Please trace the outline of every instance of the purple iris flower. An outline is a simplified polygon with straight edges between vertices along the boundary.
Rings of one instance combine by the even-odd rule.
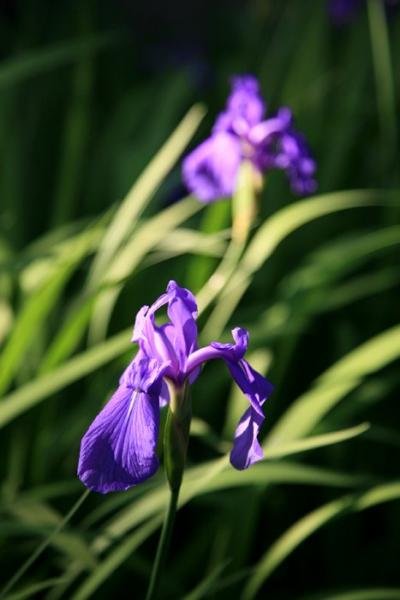
[[[353,20],[362,7],[365,7],[366,3],[365,0],[329,0],[328,7],[329,15],[334,24],[339,26],[348,24]],[[399,0],[382,0],[388,17],[390,17],[400,6]]]
[[[363,0],[329,0],[328,9],[330,17],[336,25],[343,25],[347,23],[351,22],[355,15],[362,6]]]
[[[166,290],[151,307],[144,306],[137,314],[132,340],[139,345],[139,351],[121,377],[118,389],[90,426],[81,441],[78,475],[88,488],[101,493],[124,490],[144,481],[155,473],[159,465],[156,450],[159,430],[160,408],[169,402],[169,392],[167,382],[179,390],[185,385],[192,384],[199,375],[202,365],[209,360],[223,359],[232,377],[249,401],[249,407],[242,416],[237,427],[230,457],[232,465],[238,469],[245,469],[264,456],[257,437],[264,418],[262,406],[272,392],[272,384],[252,368],[244,358],[249,339],[248,332],[241,328],[235,328],[232,332],[234,342],[225,344],[214,342],[200,350],[197,345],[197,303],[190,291],[171,281]],[[164,325],[157,325],[155,318],[157,311],[166,305],[169,320]]]
[[[288,175],[293,192],[301,195],[314,192],[317,186],[314,177],[316,165],[312,158],[305,138],[294,129],[291,111],[287,108],[282,108],[273,116],[265,118],[266,106],[260,94],[259,82],[252,75],[233,78],[231,93],[228,98],[225,110],[217,118],[210,136],[185,158],[183,164],[183,179],[188,189],[202,201],[207,203],[232,195],[235,191],[240,164],[244,160],[250,160],[257,172],[261,175],[272,169],[282,169]]]

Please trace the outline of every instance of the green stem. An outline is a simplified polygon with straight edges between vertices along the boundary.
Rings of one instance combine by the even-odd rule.
[[[177,509],[179,493],[179,488],[171,491],[170,499],[168,509],[166,513],[154,563],[150,580],[148,591],[146,596],[146,600],[154,600],[157,596],[157,592],[161,575],[171,538],[176,511]]]

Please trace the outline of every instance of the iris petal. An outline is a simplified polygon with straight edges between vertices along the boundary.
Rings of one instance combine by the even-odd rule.
[[[227,365],[234,380],[248,399],[251,405],[245,412],[240,420],[236,429],[233,446],[230,457],[232,465],[238,469],[245,469],[255,462],[263,458],[263,452],[257,438],[264,419],[262,407],[267,398],[271,395],[273,388],[272,384],[265,378],[251,367],[247,361],[241,359],[237,364],[227,360]]]
[[[82,439],[78,469],[78,474],[83,483],[91,490],[102,493],[124,490],[144,481],[155,473],[159,464],[156,452],[159,424],[159,400],[143,392],[136,392],[130,388],[120,386],[109,402],[96,418]]]
[[[235,328],[232,333],[235,343],[226,344],[213,341],[209,346],[200,349],[191,355],[187,365],[189,374],[193,368],[198,368],[202,363],[218,358],[223,359],[228,368],[233,379],[250,402],[250,407],[241,418],[237,427],[231,456],[231,464],[238,469],[245,469],[263,457],[263,453],[257,439],[260,428],[264,420],[264,415],[262,407],[267,398],[271,395],[273,388],[272,384],[252,367],[243,357],[247,349],[249,338],[247,330],[240,328]]]
[[[181,372],[185,367],[188,356],[197,348],[197,326],[196,322],[197,314],[197,305],[194,297],[190,291],[177,285],[175,281],[170,281],[168,285],[167,291],[169,295],[169,299],[167,312],[173,326],[168,333],[178,358]]]
[[[189,190],[201,201],[207,203],[232,195],[235,189],[241,158],[241,150],[238,138],[228,132],[222,131],[213,134],[184,159],[182,170],[184,182]]]
[[[132,362],[121,379],[122,383],[107,404],[95,419],[82,439],[78,469],[78,474],[83,483],[91,490],[102,493],[125,490],[151,477],[157,470],[159,463],[156,453],[159,425],[160,403],[162,399],[161,389],[162,385],[161,378],[165,371],[166,365],[159,366],[153,361],[141,360]]]
[[[236,429],[233,446],[230,456],[231,463],[236,469],[241,470],[245,469],[263,458],[263,451],[258,441],[257,437],[264,418],[251,407],[245,411],[241,418]]]

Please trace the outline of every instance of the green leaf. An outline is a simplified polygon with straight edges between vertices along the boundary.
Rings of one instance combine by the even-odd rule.
[[[112,575],[129,557],[160,525],[162,521],[162,516],[158,516],[142,526],[120,544],[102,561],[84,581],[74,594],[70,598],[73,600],[85,600],[90,597],[98,589],[100,585]]]
[[[294,294],[301,290],[305,290],[328,285],[334,283],[339,279],[352,272],[356,268],[361,266],[367,261],[399,244],[400,244],[400,226],[383,227],[377,230],[357,234],[353,231],[349,238],[341,236],[333,241],[319,248],[306,258],[305,264],[291,274],[282,287],[286,295]]]
[[[297,522],[278,539],[263,556],[256,566],[254,573],[249,579],[242,596],[243,600],[250,600],[256,597],[261,586],[270,575],[292,552],[299,545],[313,533],[325,524],[341,513],[350,508],[352,501],[352,496],[346,496],[324,505],[301,519]]]
[[[130,346],[131,328],[111,338],[107,341],[78,355],[60,367],[48,374],[44,375],[21,387],[4,398],[0,405],[0,428],[19,415],[41,402],[48,397],[75,381],[92,372],[128,350]]]
[[[218,302],[203,331],[205,338],[211,334],[216,338],[220,334],[243,295],[251,283],[253,276],[270,257],[282,241],[297,229],[314,220],[335,212],[356,208],[363,208],[381,203],[383,197],[385,201],[395,200],[395,193],[365,190],[358,190],[326,194],[297,202],[278,211],[264,222],[253,237],[232,277],[219,297]]]
[[[294,454],[342,442],[358,436],[368,431],[370,427],[369,423],[364,423],[354,427],[350,428],[302,439],[278,444],[276,445],[268,439],[263,448],[267,459],[279,458],[290,454]]]
[[[29,78],[59,67],[74,61],[80,60],[85,53],[92,53],[107,47],[121,39],[119,32],[111,32],[92,36],[85,39],[52,46],[42,50],[31,51],[19,57],[14,57],[0,63],[0,90],[7,88]]]
[[[49,589],[64,583],[65,580],[62,578],[52,578],[54,579],[49,579],[36,583],[30,585],[12,594],[6,596],[4,600],[24,600],[33,596],[37,598],[38,593]]]
[[[218,581],[220,576],[226,567],[229,563],[229,561],[226,561],[216,566],[201,582],[196,588],[184,596],[183,600],[200,600],[214,590],[215,585]]]
[[[367,1],[372,53],[379,115],[381,126],[382,139],[381,152],[385,162],[391,163],[395,157],[397,141],[397,122],[396,95],[387,22],[387,17],[385,13],[385,7],[379,2],[372,0]]]
[[[345,591],[342,590],[337,592],[327,591],[320,594],[304,597],[300,600],[400,600],[400,588],[367,588],[365,589],[357,589]]]
[[[324,525],[332,520],[349,512],[356,512],[384,502],[400,499],[400,482],[392,482],[375,487],[360,495],[347,495],[320,507],[299,520],[291,527],[271,546],[258,563],[245,588],[242,598],[248,600],[255,598],[261,586],[277,567],[307,538]]]
[[[400,356],[400,324],[372,338],[345,356],[318,378],[313,388],[305,393],[291,405],[272,430],[269,437],[269,443],[274,444],[282,440],[294,440],[309,433],[334,406],[346,395],[357,387],[365,377],[379,370]]]
[[[116,250],[114,258],[110,259],[110,263],[101,281],[102,284],[108,286],[100,294],[96,301],[91,319],[90,332],[90,338],[92,342],[100,341],[105,335],[107,327],[113,308],[121,290],[123,281],[131,276],[145,256],[165,235],[197,212],[202,208],[201,203],[190,197],[164,210],[137,228],[133,235],[120,250]]]
[[[8,340],[0,357],[0,395],[7,388],[24,359],[27,348],[35,337],[58,300],[66,282],[79,262],[92,250],[94,241],[98,238],[98,230],[90,229],[73,240],[73,245],[68,244],[69,252],[67,256],[61,255],[60,259],[55,259],[56,266],[42,284],[28,299],[15,321],[11,336]]]
[[[163,180],[175,163],[195,132],[204,114],[203,108],[197,104],[188,113],[173,133],[148,165],[120,205],[111,224],[108,228],[100,247],[90,275],[89,284],[90,288],[102,278],[106,268],[118,249],[134,228],[141,214]]]
[[[232,227],[231,240],[221,261],[214,272],[202,288],[196,295],[199,313],[202,313],[218,295],[230,279],[235,271],[243,253],[255,216],[256,211],[255,204],[255,180],[257,175],[251,164],[246,161],[241,166],[239,173],[237,186],[232,201]],[[206,330],[203,337],[207,337],[208,333]]]
[[[246,471],[236,471],[229,465],[227,456],[186,470],[179,501],[179,508],[194,498],[200,495],[231,488],[254,486],[259,486],[263,487],[276,484],[290,484],[323,485],[337,487],[351,487],[366,483],[366,479],[326,469],[312,467],[298,463],[281,461],[261,462]],[[138,498],[131,506],[125,508],[106,525],[102,534],[93,542],[93,551],[97,554],[104,552],[114,540],[118,539],[131,529],[157,514],[161,514],[167,503],[169,491],[163,480],[160,484],[142,497]]]
[[[0,592],[0,598],[3,598],[15,585],[37,559],[54,540],[78,510],[86,499],[89,494],[89,490],[85,490],[65,516],[57,525],[41,544],[37,548],[10,579],[5,586]]]
[[[221,257],[224,253],[226,246],[225,239],[226,235],[224,231],[214,234],[207,234],[190,229],[181,227],[173,230],[160,240],[150,256],[145,260],[145,267],[149,264],[154,264],[173,257],[184,254],[191,254],[209,257]]]

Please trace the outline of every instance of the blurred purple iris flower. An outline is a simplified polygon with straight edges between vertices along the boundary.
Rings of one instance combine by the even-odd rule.
[[[288,108],[282,108],[273,116],[265,118],[266,106],[260,94],[259,83],[255,77],[248,75],[232,79],[232,91],[228,98],[225,110],[218,116],[210,136],[183,160],[183,179],[188,189],[202,201],[208,203],[234,194],[240,165],[243,160],[250,160],[258,173],[262,174],[272,169],[281,169],[285,171],[290,181],[292,190],[297,194],[303,195],[314,192],[317,186],[314,177],[316,165],[312,158],[305,137],[294,129],[292,113]]]
[[[329,14],[331,19],[334,24],[339,26],[348,24],[353,20],[360,9],[366,5],[366,0],[329,0],[328,7]],[[376,0],[379,1],[383,1],[387,15],[389,16],[395,12],[400,6],[399,0]]]
[[[192,384],[198,376],[202,365],[209,360],[223,359],[232,377],[247,398],[250,405],[241,418],[237,427],[230,457],[232,465],[238,469],[245,469],[264,456],[257,438],[260,427],[264,420],[262,406],[272,392],[272,384],[252,368],[244,358],[249,339],[248,332],[241,328],[235,328],[232,332],[234,342],[226,344],[214,342],[203,348],[197,349],[197,303],[190,291],[171,281],[166,290],[151,307],[144,306],[137,314],[132,340],[139,344],[139,351],[121,377],[118,389],[90,426],[81,441],[78,475],[88,488],[101,493],[124,490],[144,481],[155,473],[159,465],[156,450],[159,430],[160,408],[169,402],[168,379],[178,390],[186,383]],[[168,323],[158,326],[155,320],[156,312],[167,304]]]
[[[358,11],[362,5],[363,0],[329,0],[328,9],[330,17],[335,25],[343,25],[350,22]]]

